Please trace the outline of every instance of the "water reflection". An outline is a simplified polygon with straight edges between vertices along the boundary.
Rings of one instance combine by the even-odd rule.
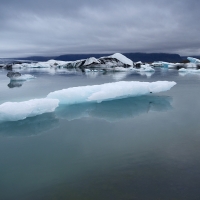
[[[113,72],[112,78],[117,81],[119,81],[126,78],[128,74],[129,75],[131,73],[128,72],[115,72],[114,74]]]
[[[172,109],[171,102],[173,98],[166,96],[142,96],[140,97],[135,97],[118,100],[109,101],[100,103],[77,104],[68,106],[59,106],[54,113],[48,113],[33,117],[27,118],[23,120],[12,122],[4,122],[0,123],[0,135],[13,136],[30,136],[37,135],[46,131],[49,131],[59,126],[59,119],[65,119],[69,121],[86,117],[96,118],[105,120],[109,122],[112,122],[129,119],[133,118],[142,114],[146,114],[150,111],[154,111],[158,112],[165,111]]]
[[[63,68],[55,68],[51,67],[53,68],[31,68],[21,69],[17,69],[17,71],[29,73],[36,73],[47,74],[52,75],[61,74],[74,75],[78,73],[81,73],[81,70],[76,69],[72,68],[73,69]],[[14,69],[13,71],[15,71]]]
[[[45,132],[57,127],[59,124],[59,120],[55,117],[55,113],[46,113],[41,115],[24,119],[24,120],[17,121],[7,122],[0,123],[0,135],[9,136],[30,136],[37,135],[41,133]]]
[[[145,77],[149,78],[156,72],[136,72],[142,76],[147,76]]]
[[[157,111],[157,112],[170,110],[172,108],[171,104],[172,98],[167,96],[143,96],[139,97],[136,97],[104,102],[97,104],[98,103],[88,104],[81,104],[66,106],[61,106],[56,110],[56,114],[59,118],[63,118],[68,120],[70,121],[76,119],[80,119],[84,117],[93,117],[103,119],[110,122],[127,119],[135,117],[149,112],[150,111]]]
[[[10,88],[21,87],[25,81],[10,81],[10,82],[7,86]]]

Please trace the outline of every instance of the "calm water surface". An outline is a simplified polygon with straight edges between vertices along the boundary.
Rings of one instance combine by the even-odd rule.
[[[68,87],[99,84],[122,80],[127,81],[146,81],[150,82],[161,80],[176,81],[177,85],[169,91],[151,95],[104,102],[97,104],[83,104],[67,106],[61,106],[53,113],[49,113],[15,122],[8,122],[0,123],[0,199],[5,200],[66,200],[123,200],[141,199],[148,200],[195,200],[200,198],[199,188],[200,184],[200,105],[200,74],[180,74],[177,70],[157,69],[154,74],[147,73],[143,74],[134,73],[130,74],[122,73],[98,73],[94,72],[86,74],[81,72],[61,70],[56,70],[35,69],[21,72],[36,75],[36,79],[24,82],[10,82],[6,75],[7,71],[0,70],[0,103],[11,101],[22,101],[37,98],[43,98],[50,92]]]

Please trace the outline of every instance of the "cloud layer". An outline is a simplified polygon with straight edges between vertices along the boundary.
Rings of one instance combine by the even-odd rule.
[[[167,0],[152,0],[148,1],[144,0],[111,0],[86,0],[82,1],[74,0],[50,0],[46,1],[38,0],[22,0],[18,1],[12,0],[0,0],[0,57],[10,57],[40,55],[45,55],[47,56],[54,55],[80,53],[98,53],[129,52],[161,52],[178,53],[182,55],[196,55],[200,54],[200,39],[199,35],[200,29],[200,25],[198,21],[200,18],[200,2],[195,0],[183,0],[179,1]]]

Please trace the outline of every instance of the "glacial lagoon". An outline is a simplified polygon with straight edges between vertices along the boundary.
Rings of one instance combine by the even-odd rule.
[[[100,71],[84,73],[80,71],[63,69],[29,69],[21,70],[20,73],[31,74],[37,78],[27,81],[10,81],[6,75],[8,71],[0,69],[0,104],[10,101],[24,101],[36,98],[43,98],[51,92],[66,88],[79,86],[94,85],[119,81],[140,81],[144,82],[165,81],[174,81],[178,83],[170,91],[97,103],[66,105],[59,106],[54,112],[27,118],[23,120],[7,122],[0,122],[0,199],[7,200],[17,200],[70,199],[97,200],[146,199],[151,200],[160,199],[164,200],[173,199],[179,200],[186,199],[199,199],[200,171],[200,156],[200,103],[199,99],[200,93],[200,74],[182,73],[175,69],[156,68],[155,72],[138,73],[134,72],[104,72]]]

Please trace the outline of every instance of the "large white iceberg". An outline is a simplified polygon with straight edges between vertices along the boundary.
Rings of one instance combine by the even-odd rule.
[[[115,58],[121,62],[128,65],[133,66],[133,61],[128,58],[120,53],[116,53],[108,57]]]
[[[53,112],[57,107],[59,103],[59,100],[55,99],[49,99],[43,98],[45,99],[35,99],[27,101],[19,102],[7,102],[0,105],[0,121],[15,121],[22,120],[28,117],[31,117],[43,114],[44,113]]]
[[[48,99],[58,99],[60,102],[60,104],[72,104],[90,102],[100,102],[109,100],[118,99],[124,98],[132,96],[138,96],[147,94],[151,93],[155,93],[169,90],[172,87],[177,84],[174,82],[165,81],[149,82],[144,82],[132,81],[130,82],[122,81],[120,82],[108,83],[100,85],[74,87],[53,92],[49,93],[47,96]]]

